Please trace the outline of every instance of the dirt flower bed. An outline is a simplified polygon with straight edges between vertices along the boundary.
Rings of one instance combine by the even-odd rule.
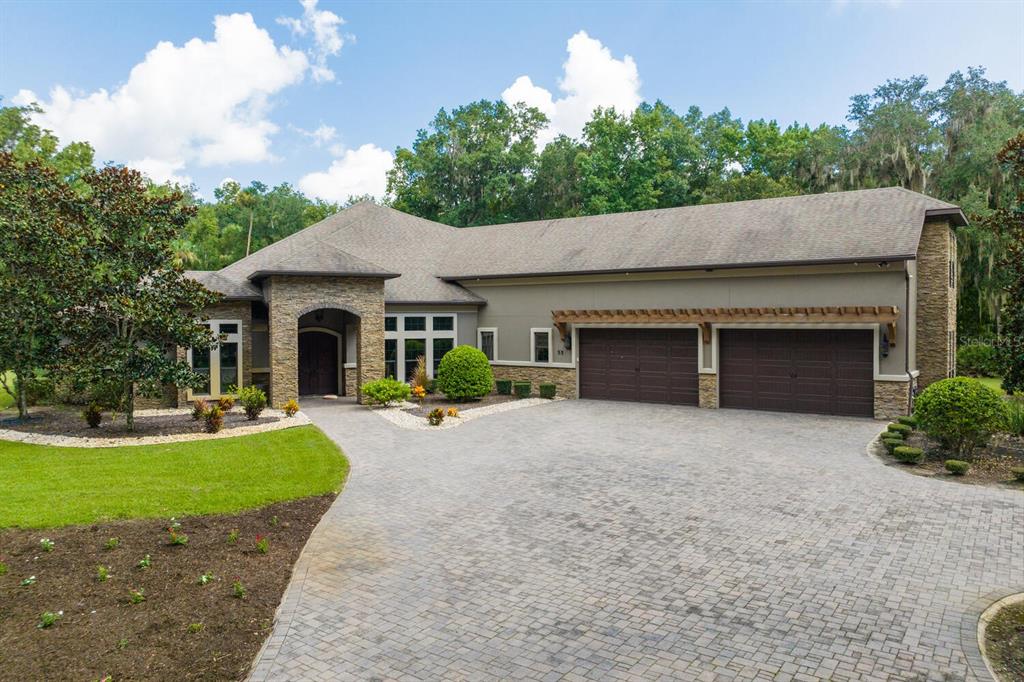
[[[308,536],[335,496],[327,495],[280,503],[234,515],[214,515],[182,518],[172,536],[170,520],[138,520],[40,530],[0,530],[0,668],[4,679],[151,680],[242,679],[270,630],[274,613]],[[173,536],[186,536],[185,544],[172,544]]]
[[[67,436],[91,438],[134,438],[150,436],[163,436],[202,433],[205,426],[203,420],[193,420],[190,411],[158,411],[154,413],[136,412],[134,432],[127,432],[124,415],[105,412],[101,426],[95,429],[89,428],[81,415],[81,409],[68,406],[33,407],[28,419],[20,420],[16,416],[0,419],[0,428],[23,432],[59,436]],[[224,415],[223,431],[228,431],[232,429],[268,424],[284,418],[271,413],[266,413],[253,422],[246,418],[244,411],[237,407]]]
[[[479,399],[460,402],[450,400],[440,393],[426,395],[421,406],[414,397],[408,400],[414,406],[403,410],[413,415],[426,417],[433,409],[438,408],[446,410],[450,407],[457,408],[460,412],[486,406],[504,403],[516,400],[516,396],[493,393],[487,395]]]
[[[987,446],[976,450],[970,462],[970,468],[967,474],[960,476],[953,475],[945,469],[946,460],[959,458],[944,449],[937,441],[929,437],[919,430],[915,430],[906,440],[907,445],[924,450],[924,458],[919,465],[907,465],[897,462],[889,452],[884,455],[887,461],[894,466],[899,466],[916,475],[935,477],[959,483],[1019,488],[1024,491],[1024,484],[1016,481],[1012,469],[1024,466],[1024,439],[1004,433],[994,435]]]
[[[1024,602],[1018,602],[999,610],[985,628],[985,651],[992,667],[1001,680],[1024,680]]]

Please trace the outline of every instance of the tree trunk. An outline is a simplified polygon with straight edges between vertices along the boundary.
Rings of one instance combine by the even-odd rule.
[[[27,391],[27,383],[24,379],[24,373],[17,371],[15,373],[15,396],[19,414],[19,418],[23,419],[28,416]]]
[[[127,395],[125,401],[126,426],[128,432],[134,432],[134,382],[129,382],[127,386]]]
[[[251,239],[253,227],[254,212],[251,208],[250,213],[250,217],[248,229],[246,248],[245,256],[250,255]]]

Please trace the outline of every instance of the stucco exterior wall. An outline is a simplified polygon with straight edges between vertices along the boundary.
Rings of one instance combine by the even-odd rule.
[[[957,267],[955,234],[947,221],[924,223],[917,256],[916,361],[920,373],[919,384],[922,388],[935,381],[951,376],[955,373],[956,327],[957,301],[955,281],[950,282],[950,266]]]

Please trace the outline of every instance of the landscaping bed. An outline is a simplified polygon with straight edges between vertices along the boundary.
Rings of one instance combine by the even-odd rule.
[[[443,394],[435,393],[426,395],[421,404],[412,399],[403,406],[403,410],[415,416],[421,416],[425,418],[432,410],[439,408],[443,410],[454,408],[462,412],[482,407],[504,403],[516,400],[516,396],[500,394],[493,392],[480,398],[463,401],[459,402],[447,399]]]
[[[1019,601],[1013,604],[1001,608],[987,624],[984,630],[985,653],[991,666],[1000,680],[1024,680],[1024,601]]]
[[[236,514],[183,517],[178,532],[188,536],[187,545],[170,544],[169,519],[117,521],[44,530],[0,530],[0,558],[7,570],[0,578],[0,664],[5,679],[185,679],[242,679],[272,626],[274,614],[306,539],[334,498],[335,493],[274,504]],[[43,613],[62,614],[51,627],[39,628]],[[257,536],[267,541],[266,554],[257,550]],[[132,604],[131,589],[141,592],[144,600]],[[40,539],[52,540],[52,551],[44,551]],[[108,579],[100,581],[97,567],[106,567]],[[139,562],[149,554],[150,567],[140,569]],[[235,580],[244,588],[244,596],[236,597]],[[117,547],[106,549],[109,538],[118,538]],[[213,574],[207,584],[200,585],[200,575]],[[229,542],[231,532],[237,531],[237,541]]]
[[[204,420],[193,420],[189,409],[139,410],[135,416],[134,431],[128,432],[123,414],[104,413],[101,425],[97,429],[90,428],[83,418],[81,409],[68,406],[44,406],[33,408],[27,419],[20,419],[15,416],[0,419],[0,428],[27,433],[84,438],[137,438],[151,436],[167,436],[204,433]],[[257,420],[248,420],[243,410],[236,408],[224,414],[223,431],[271,424],[286,418],[280,411],[266,409]]]
[[[1024,490],[1024,484],[1015,480],[1013,468],[1024,467],[1024,439],[1007,434],[995,434],[987,447],[979,448],[969,462],[971,466],[965,475],[953,475],[945,469],[945,461],[957,458],[945,450],[938,442],[919,431],[914,431],[906,440],[906,444],[924,450],[924,458],[919,464],[907,467],[908,471],[917,475],[937,477],[961,483],[1018,487]],[[893,464],[903,466],[887,453],[886,459]]]

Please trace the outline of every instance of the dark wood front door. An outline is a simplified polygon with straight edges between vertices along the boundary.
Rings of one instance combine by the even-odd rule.
[[[698,405],[698,335],[695,329],[581,329],[579,340],[579,360],[580,394],[583,398]]]
[[[299,395],[321,395],[338,393],[338,339],[334,335],[317,331],[299,333]]]
[[[739,330],[721,329],[719,333],[719,399],[721,407],[854,416],[873,416],[874,386],[873,382],[874,338],[871,330]]]

